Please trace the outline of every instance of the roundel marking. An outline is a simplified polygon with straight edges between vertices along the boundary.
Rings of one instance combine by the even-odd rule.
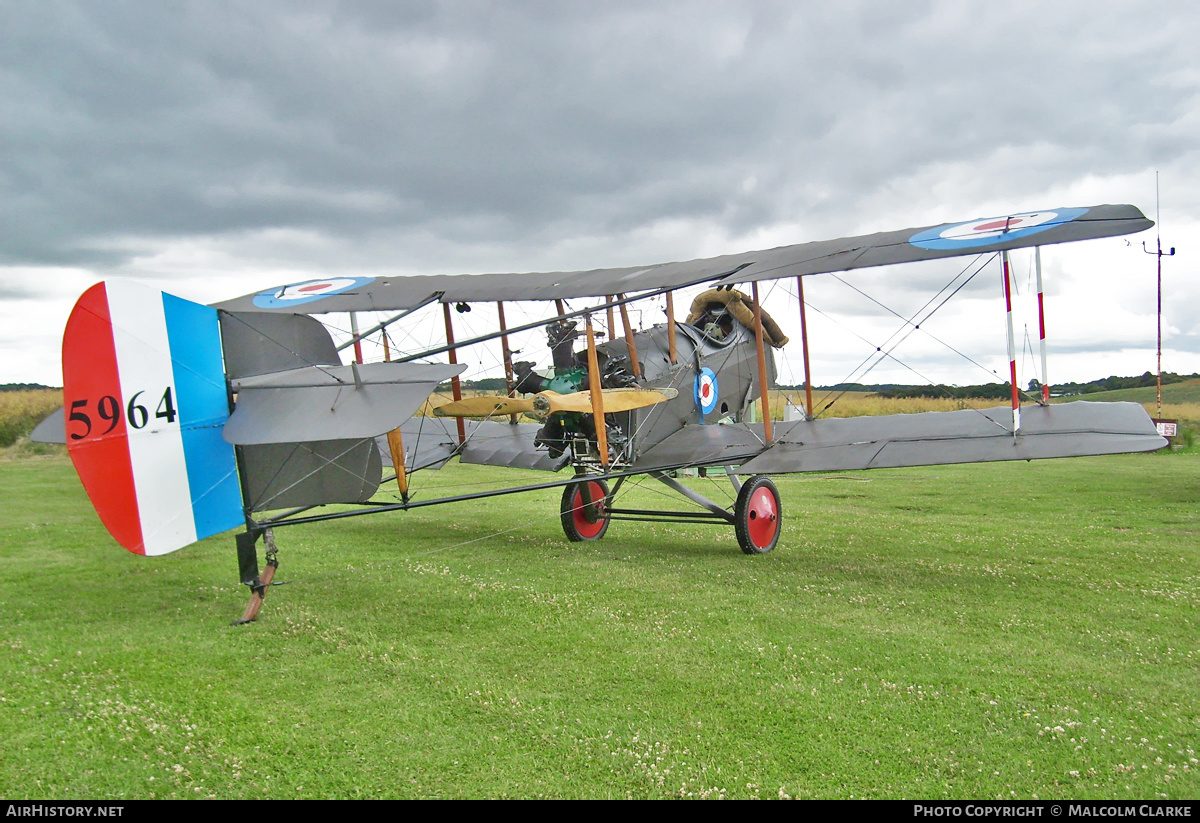
[[[719,392],[716,374],[709,368],[705,367],[696,378],[694,391],[696,403],[702,415],[710,414],[716,407]]]
[[[980,219],[954,224],[943,225],[922,231],[912,236],[909,241],[913,246],[933,250],[955,250],[991,244],[999,239],[1014,240],[1036,234],[1077,219],[1089,211],[1085,208],[1067,208]]]
[[[253,297],[253,304],[259,308],[287,308],[313,302],[323,298],[343,293],[370,284],[376,278],[370,277],[333,277],[335,278],[317,279],[290,284],[283,287],[258,293]]]

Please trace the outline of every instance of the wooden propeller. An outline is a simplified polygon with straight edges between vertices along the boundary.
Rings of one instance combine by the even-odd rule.
[[[528,398],[513,398],[502,396],[479,396],[465,399],[440,406],[433,410],[434,415],[440,417],[489,417],[523,413],[529,413],[542,418],[560,412],[590,413],[592,409],[591,395],[587,390],[563,395],[552,391],[545,391]],[[603,389],[603,408],[606,413],[627,411],[657,404],[672,399],[679,394],[675,389],[642,390],[633,388]]]
[[[435,417],[488,417],[533,412],[533,398],[513,398],[502,396],[476,396],[452,402],[432,409]]]

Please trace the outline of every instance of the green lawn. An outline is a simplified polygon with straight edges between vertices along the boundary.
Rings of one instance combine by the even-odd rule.
[[[155,560],[131,556],[106,537],[65,458],[0,461],[0,796],[12,798],[259,797],[625,797],[1197,798],[1200,794],[1200,629],[1200,455],[1171,454],[783,477],[784,534],[775,553],[750,558],[739,553],[731,527],[615,523],[599,544],[568,544],[560,534],[555,491],[279,530],[282,586],[272,590],[257,624],[234,628],[248,595],[237,587],[232,533]],[[495,469],[453,465],[430,477],[438,486],[463,489],[505,477]],[[648,483],[630,495],[639,506],[666,502]],[[725,480],[696,481],[719,499],[729,495]]]

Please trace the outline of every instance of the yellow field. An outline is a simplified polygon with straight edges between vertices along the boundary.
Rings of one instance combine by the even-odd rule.
[[[897,414],[908,414],[935,411],[951,411],[970,408],[988,408],[1003,405],[1003,401],[991,399],[911,398],[885,398],[869,392],[849,392],[843,393],[814,390],[813,397],[817,418],[832,417],[879,416]],[[782,419],[785,400],[803,408],[806,394],[802,391],[773,391],[771,395],[772,419]],[[825,407],[832,402],[832,407]]]
[[[10,391],[0,392],[0,420],[7,420],[19,417],[35,417],[39,419],[62,405],[62,390],[52,389],[38,390]]]
[[[19,439],[28,435],[35,425],[51,412],[62,405],[62,395],[60,390],[47,389],[41,390],[10,391],[0,392],[0,454],[7,454]]]
[[[1175,419],[1182,423],[1187,423],[1194,426],[1200,426],[1200,402],[1191,402],[1187,403],[1163,403],[1163,417],[1167,419]],[[1144,403],[1143,405],[1151,416],[1155,416],[1156,408],[1154,403]]]

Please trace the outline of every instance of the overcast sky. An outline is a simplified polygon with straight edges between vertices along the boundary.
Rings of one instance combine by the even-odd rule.
[[[206,303],[309,277],[578,269],[664,262],[826,238],[1064,206],[1133,202],[1154,218],[1156,169],[1160,173],[1163,243],[1180,251],[1164,262],[1164,369],[1200,372],[1200,7],[1190,2],[920,3],[721,3],[73,2],[0,0],[0,382],[61,383],[60,334],[75,297],[100,278],[131,278]],[[1155,262],[1151,233],[1045,249],[1052,382],[1139,373],[1155,368]],[[865,382],[938,380],[966,384],[1006,378],[1003,312],[995,263],[922,329],[907,340]],[[833,277],[807,278],[815,380],[837,383],[895,330],[898,321]],[[970,259],[843,276],[901,314],[921,306]],[[786,331],[799,338],[794,306],[781,283],[768,303]],[[1031,297],[1028,255],[1015,261],[1022,300]],[[1038,328],[1027,308],[1018,317],[1018,345]],[[798,380],[798,349],[781,366],[781,380]],[[1026,352],[1019,382],[1039,376]]]

